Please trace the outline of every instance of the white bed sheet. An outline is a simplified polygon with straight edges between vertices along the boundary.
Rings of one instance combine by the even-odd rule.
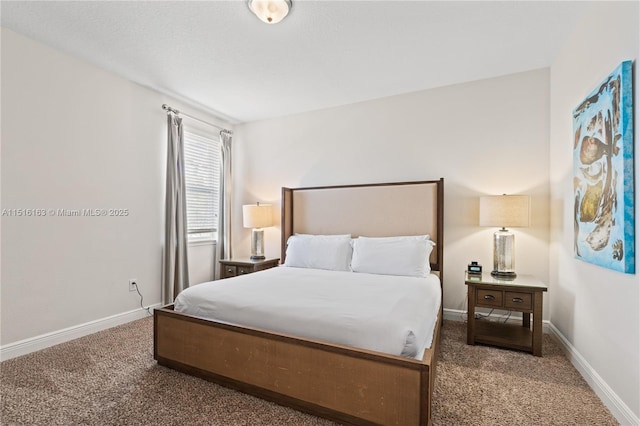
[[[281,266],[247,275],[195,285],[181,292],[175,300],[175,311],[237,325],[241,325],[391,354],[421,359],[425,349],[431,346],[434,328],[441,301],[441,291],[439,278],[432,274],[425,278],[394,276],[288,267]]]

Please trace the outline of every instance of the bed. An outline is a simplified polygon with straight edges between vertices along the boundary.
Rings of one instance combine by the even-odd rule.
[[[401,356],[263,329],[207,319],[199,315],[175,312],[173,304],[154,311],[154,357],[159,364],[190,374],[269,400],[345,424],[364,425],[427,425],[431,423],[431,405],[443,307],[440,303],[430,346],[422,351],[419,359]],[[286,262],[286,244],[290,236],[298,233],[322,235],[345,234],[374,237],[428,234],[436,244],[430,255],[431,273],[441,276],[443,261],[443,179],[431,181],[282,189],[282,261]]]

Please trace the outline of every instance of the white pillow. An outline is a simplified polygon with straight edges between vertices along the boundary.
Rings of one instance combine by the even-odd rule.
[[[351,239],[351,235],[319,235],[297,234],[289,237],[287,244],[286,256],[284,265],[292,267],[309,268],[342,271],[350,271],[350,265],[352,254]]]
[[[426,277],[430,272],[430,266],[429,257],[435,243],[430,240],[428,235],[420,236],[392,237],[375,238],[361,237],[353,240],[353,254],[351,267],[354,272],[358,272],[388,275],[396,275],[418,277]]]

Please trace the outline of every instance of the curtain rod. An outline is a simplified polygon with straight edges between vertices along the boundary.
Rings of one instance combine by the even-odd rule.
[[[162,104],[162,109],[175,114],[184,116],[210,126],[214,127],[218,129],[222,132],[227,132],[225,133],[233,134],[233,132],[232,131],[216,125],[203,120],[180,111],[173,108],[172,108],[166,104]]]

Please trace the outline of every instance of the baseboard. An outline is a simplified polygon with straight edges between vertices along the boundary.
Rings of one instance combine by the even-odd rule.
[[[589,385],[590,386],[621,425],[640,426],[640,418],[631,411],[631,410],[618,396],[599,375],[579,352],[563,334],[551,323],[549,326],[551,333],[557,340],[567,357]]]
[[[43,349],[100,331],[146,317],[148,314],[146,310],[139,308],[134,310],[70,327],[60,330],[44,334],[5,345],[0,348],[0,361],[3,361]],[[159,308],[161,304],[150,305],[150,309]]]
[[[443,311],[443,316],[445,320],[457,321],[460,322],[465,322],[467,317],[467,311],[463,310],[449,309],[445,308]],[[505,321],[510,324],[518,325],[521,324],[522,318],[521,313],[516,313],[509,316],[506,314],[495,314],[495,313],[491,315],[491,319],[495,319],[497,321]],[[543,329],[543,333],[546,334],[550,333],[548,320],[542,320]],[[483,312],[480,313],[484,314]]]

